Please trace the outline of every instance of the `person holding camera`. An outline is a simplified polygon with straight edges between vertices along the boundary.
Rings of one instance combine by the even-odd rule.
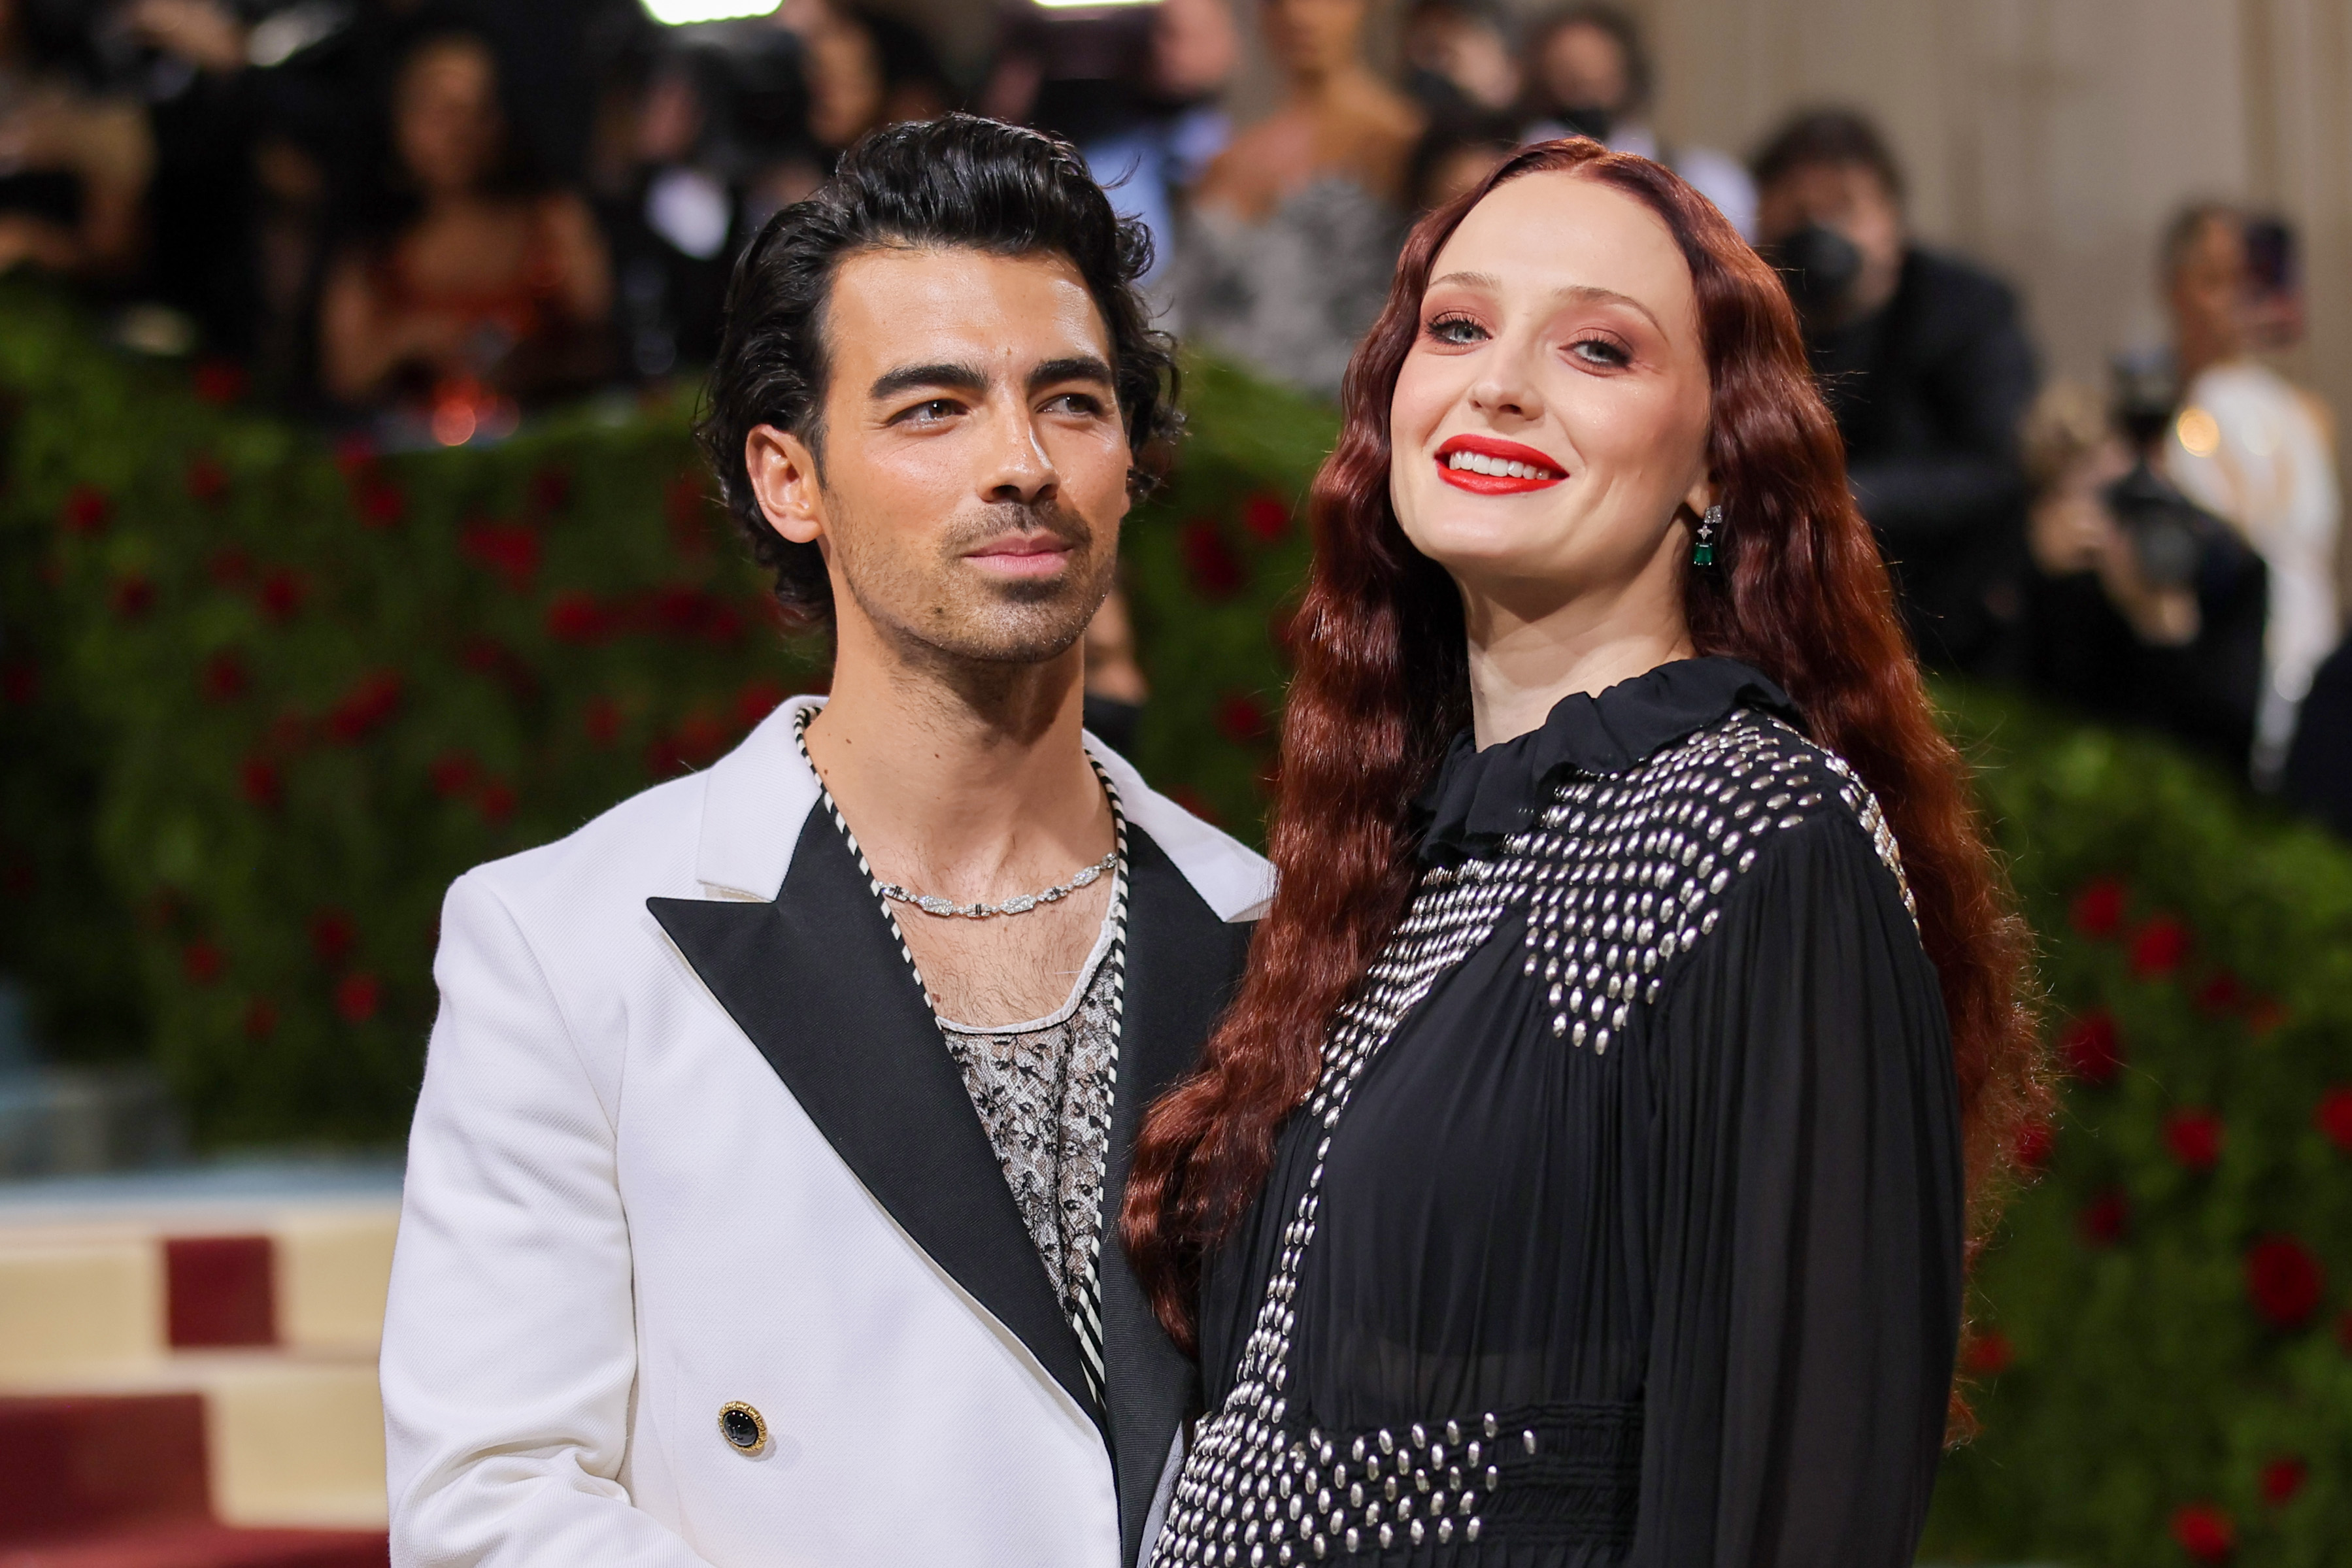
[[[2174,420],[2176,399],[2167,369],[2126,363],[2118,366],[2115,418],[2095,392],[2074,382],[2054,384],[2039,398],[2025,420],[2021,443],[2032,489],[2028,531],[2031,568],[2025,579],[2026,671],[2034,686],[2094,716],[2157,729],[2243,772],[2252,739],[2263,665],[2267,574],[2263,560],[2222,520],[2191,502],[2160,471],[2155,459]]]
[[[2266,298],[2292,292],[2292,238],[2278,225],[2269,224],[2271,265],[2258,267],[2253,224],[2231,206],[2199,204],[2177,215],[2161,243],[2161,276],[2183,404],[2164,442],[2161,462],[2168,476],[2189,497],[2230,523],[2269,566],[2269,601],[2263,683],[2252,747],[2253,778],[2266,789],[2279,783],[2303,701],[2342,631],[2336,572],[2341,511],[2330,412],[2317,399],[2256,358]]]
[[[1943,669],[1990,674],[2009,657],[2026,485],[2017,454],[2017,423],[2036,392],[2037,369],[2010,288],[1972,265],[1915,244],[1906,230],[1902,172],[1876,129],[1856,113],[1825,110],[1801,116],[1770,138],[1756,160],[1760,249],[1780,268],[1801,317],[1809,353],[1847,447],[1851,484],[1894,574],[1907,629],[1924,661]]]

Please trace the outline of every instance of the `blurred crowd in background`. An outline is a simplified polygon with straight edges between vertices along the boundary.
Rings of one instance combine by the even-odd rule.
[[[1063,134],[1157,242],[1149,287],[1171,329],[1268,378],[1327,398],[1382,300],[1404,229],[1530,141],[1581,133],[1674,166],[1782,270],[1922,654],[1939,670],[2031,685],[2096,716],[2160,727],[2352,833],[2352,654],[2343,650],[2340,506],[2330,413],[2273,366],[2303,330],[2295,235],[2264,214],[2200,204],[2149,240],[2171,341],[2117,358],[2110,385],[2045,384],[2013,291],[1980,266],[1916,243],[1906,225],[1905,172],[1867,118],[1832,108],[1802,112],[1742,155],[1663,140],[1648,116],[1660,68],[1627,14],[1596,4],[1533,14],[1477,0],[1410,0],[1388,69],[1374,65],[1371,0],[1181,0],[1087,8],[1002,0],[993,50],[979,70],[952,71],[921,27],[844,0],[786,0],[769,16],[685,25],[659,0],[0,0],[0,263],[73,279],[131,349],[234,364],[261,397],[395,447],[496,440],[548,401],[688,377],[714,350],[732,257],[773,214],[813,189],[842,150],[877,126],[964,108]],[[1271,106],[1237,121],[1232,89],[1252,48],[1275,70]]]

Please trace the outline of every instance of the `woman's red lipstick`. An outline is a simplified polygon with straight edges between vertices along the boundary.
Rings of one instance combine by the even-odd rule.
[[[1525,444],[1490,436],[1466,434],[1450,438],[1438,448],[1435,457],[1442,479],[1456,487],[1484,495],[1521,494],[1552,487],[1568,477],[1561,466],[1545,454]],[[1519,465],[1525,472],[1486,472],[1465,466],[1455,466],[1451,460],[1456,453],[1474,455],[1496,469],[1507,464]]]

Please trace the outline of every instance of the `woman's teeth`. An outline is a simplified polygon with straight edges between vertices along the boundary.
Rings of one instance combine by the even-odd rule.
[[[1556,470],[1466,450],[1458,450],[1445,455],[1444,461],[1449,468],[1471,471],[1492,476],[1538,479],[1551,479],[1562,477]]]

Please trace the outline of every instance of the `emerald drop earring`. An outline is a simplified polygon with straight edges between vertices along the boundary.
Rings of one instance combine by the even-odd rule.
[[[1722,519],[1722,506],[1715,503],[1706,509],[1697,533],[1692,562],[1696,567],[1711,567],[1715,561],[1714,535]]]

